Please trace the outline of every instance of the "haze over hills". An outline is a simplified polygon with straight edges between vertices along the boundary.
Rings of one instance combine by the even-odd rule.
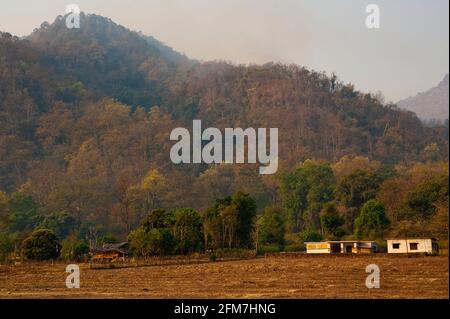
[[[397,103],[398,107],[414,112],[420,119],[428,121],[429,120],[437,120],[442,121],[449,118],[449,74],[447,74],[441,82],[436,86],[424,92],[420,93],[413,97],[410,97],[400,101]]]
[[[153,164],[157,167],[167,167],[170,129],[183,125],[189,128],[194,118],[201,119],[205,125],[219,127],[278,127],[280,132],[279,150],[281,165],[288,167],[308,158],[334,161],[346,155],[361,155],[388,163],[423,160],[428,156],[424,151],[431,142],[438,146],[439,158],[448,158],[448,135],[439,128],[432,129],[425,127],[413,114],[400,110],[393,105],[384,105],[374,96],[356,91],[351,84],[344,83],[334,76],[329,76],[295,65],[274,64],[243,66],[220,62],[198,62],[176,52],[155,39],[127,29],[102,16],[81,14],[82,29],[69,29],[65,27],[64,17],[60,16],[52,24],[44,23],[28,37],[22,40],[2,33],[0,45],[0,93],[1,149],[7,151],[1,153],[0,186],[7,190],[16,187],[26,180],[35,163],[45,163],[50,157],[68,166],[68,158],[76,157],[83,143],[95,136],[101,144],[101,133],[92,131],[93,125],[82,120],[87,113],[98,112],[96,116],[106,116],[105,99],[113,99],[131,112],[121,122],[107,124],[109,128],[122,133],[121,141],[117,140],[113,144],[127,150],[129,159],[133,158],[128,144],[134,141],[128,134],[138,109],[146,113],[157,108],[161,120],[153,126],[147,123],[139,130],[139,135],[151,135],[142,147],[146,148],[143,165]],[[194,176],[205,170],[207,165],[189,169]],[[64,128],[53,127],[54,123],[67,124]]]

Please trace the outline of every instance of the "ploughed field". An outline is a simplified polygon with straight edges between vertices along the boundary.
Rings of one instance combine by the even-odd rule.
[[[448,256],[426,257],[406,257],[381,255],[351,256],[335,256],[331,255],[311,256],[304,255],[292,256],[287,255],[242,260],[169,264],[160,264],[108,269],[91,269],[88,264],[80,264],[80,279],[81,287],[77,289],[68,289],[65,285],[66,275],[65,271],[66,263],[39,263],[8,266],[0,266],[0,298],[448,298]],[[379,289],[368,289],[365,284],[368,275],[365,271],[368,264],[377,264],[381,272]]]

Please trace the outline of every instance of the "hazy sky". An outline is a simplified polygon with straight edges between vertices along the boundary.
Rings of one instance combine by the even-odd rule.
[[[263,63],[271,61],[300,64],[319,71],[334,72],[344,81],[354,83],[357,89],[368,92],[382,91],[387,100],[396,101],[436,85],[448,71],[449,47],[449,0],[233,0],[75,0],[71,1],[57,0],[0,0],[0,29],[20,36],[27,35],[44,21],[53,22],[57,15],[63,14],[67,4],[76,3],[82,11],[106,16],[130,29],[143,32],[156,38],[190,57],[205,60],[225,60],[237,63]],[[370,3],[377,3],[381,10],[381,28],[377,30],[365,28],[366,8]]]

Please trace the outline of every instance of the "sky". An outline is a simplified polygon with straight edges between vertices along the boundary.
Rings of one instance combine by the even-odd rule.
[[[130,29],[150,35],[192,58],[203,60],[223,60],[241,64],[274,62],[293,63],[330,74],[335,72],[343,82],[355,84],[356,89],[366,92],[382,92],[387,101],[394,102],[426,90],[438,84],[449,70],[449,0],[232,0],[75,0],[71,1],[57,0],[0,0],[0,30],[20,36],[28,35],[44,21],[53,22],[57,16],[65,13],[66,6],[73,3],[86,13],[94,13],[105,16]],[[370,29],[366,27],[366,6],[373,3],[380,7],[380,29]]]

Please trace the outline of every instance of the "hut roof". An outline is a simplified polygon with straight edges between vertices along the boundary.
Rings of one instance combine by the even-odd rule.
[[[125,254],[128,253],[128,244],[127,242],[123,242],[121,243],[106,243],[100,248],[94,249],[94,252],[106,252],[117,251]]]

